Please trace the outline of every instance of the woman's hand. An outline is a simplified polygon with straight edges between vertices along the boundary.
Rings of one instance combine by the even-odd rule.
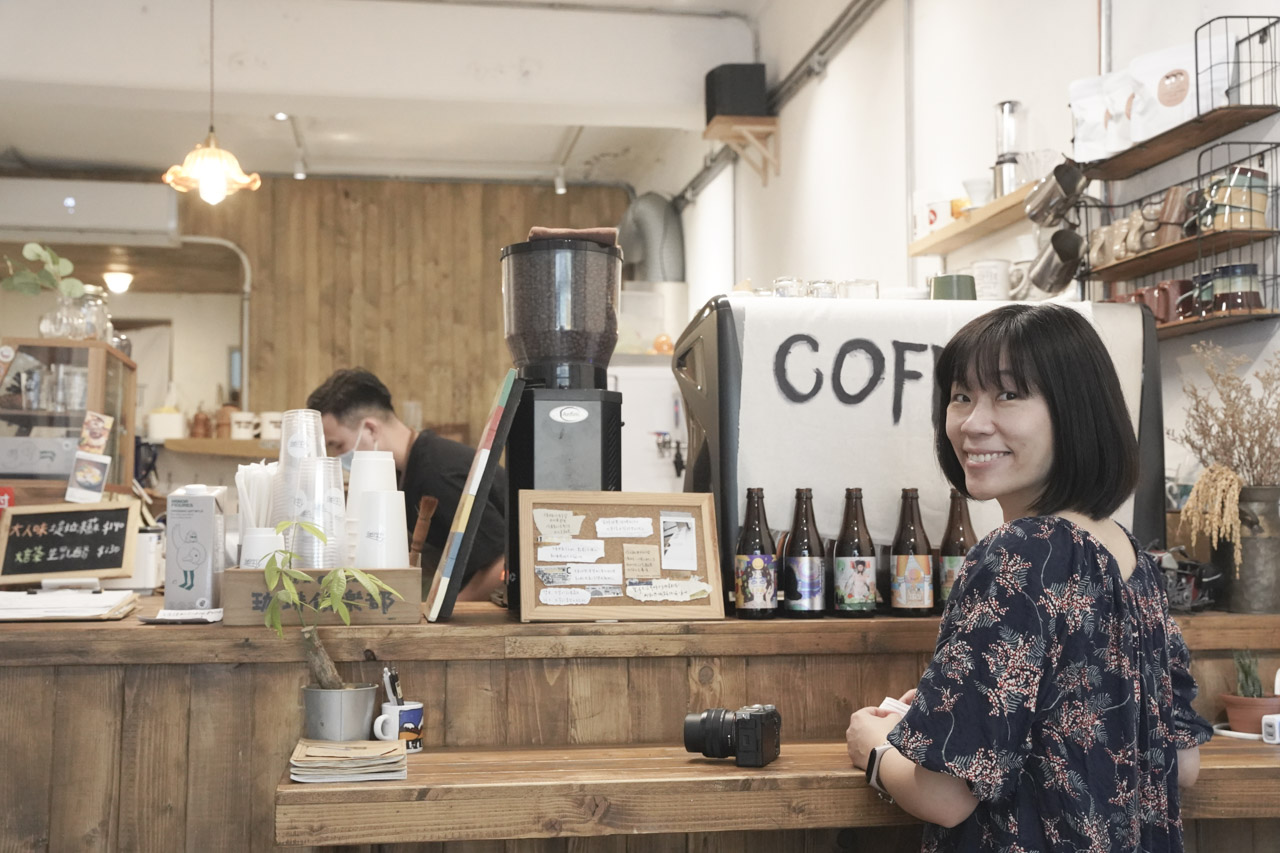
[[[901,715],[875,707],[868,706],[853,713],[846,734],[847,750],[854,768],[865,769],[870,750],[887,742],[888,732],[894,728],[901,719]],[[908,695],[914,695],[914,691],[910,691]]]

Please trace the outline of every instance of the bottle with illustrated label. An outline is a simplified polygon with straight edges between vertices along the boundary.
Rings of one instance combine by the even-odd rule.
[[[774,618],[777,605],[777,585],[778,577],[774,540],[767,523],[762,488],[749,488],[747,492],[745,516],[735,554],[735,578],[734,591],[735,611],[738,618],[747,619]]]
[[[853,618],[874,616],[877,608],[876,556],[865,518],[860,488],[846,488],[845,507],[841,528],[834,550],[834,604],[833,615]]]
[[[917,488],[903,488],[900,518],[891,551],[891,612],[897,616],[928,616],[933,610],[936,582],[929,542],[921,519]]]
[[[965,497],[953,487],[950,497],[950,507],[948,519],[940,549],[940,593],[937,611],[941,612],[949,598],[958,573],[968,553],[976,545]]]
[[[825,593],[825,562],[823,541],[817,529],[813,511],[811,489],[797,488],[795,512],[785,551],[785,561],[780,574],[779,606],[784,616],[795,618],[818,618],[824,615]]]

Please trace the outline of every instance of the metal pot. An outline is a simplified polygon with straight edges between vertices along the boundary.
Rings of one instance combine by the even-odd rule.
[[[1235,564],[1232,546],[1216,549],[1214,557],[1230,564],[1221,566],[1229,579],[1228,610],[1240,613],[1280,613],[1280,486],[1251,486],[1241,488],[1239,503],[1241,530],[1241,563]]]
[[[1076,204],[1088,183],[1084,173],[1071,162],[1060,164],[1037,183],[1028,196],[1024,209],[1027,216],[1034,223],[1045,226],[1052,226],[1058,224],[1066,213]]]
[[[1085,239],[1074,231],[1063,229],[1055,232],[1031,266],[1028,277],[1035,286],[1048,293],[1053,294],[1062,291],[1074,279],[1084,253]]]
[[[345,683],[341,689],[326,689],[315,686],[302,687],[304,710],[304,737],[311,739],[333,741],[367,740],[371,738],[377,686],[371,683]]]

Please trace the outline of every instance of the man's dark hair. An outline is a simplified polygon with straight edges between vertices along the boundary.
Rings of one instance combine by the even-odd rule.
[[[1095,519],[1109,516],[1132,494],[1137,481],[1138,445],[1112,360],[1095,328],[1076,310],[1053,304],[1003,306],[972,320],[959,330],[942,351],[935,366],[934,428],[937,458],[949,482],[968,498],[964,470],[946,434],[946,414],[954,381],[990,390],[1001,386],[1001,370],[1020,394],[1037,393],[1046,400],[1053,431],[1053,460],[1044,490],[1030,508],[1040,515],[1073,509]]]
[[[394,414],[390,392],[374,374],[366,369],[358,367],[335,371],[326,381],[308,396],[307,407],[329,415],[344,423],[353,415],[363,417],[369,414],[376,414],[383,417]]]

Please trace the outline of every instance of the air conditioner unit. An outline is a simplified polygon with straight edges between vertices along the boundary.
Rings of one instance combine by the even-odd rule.
[[[15,178],[0,178],[0,241],[140,246],[178,246],[180,242],[178,227],[178,202],[175,191],[162,183],[154,183]]]

